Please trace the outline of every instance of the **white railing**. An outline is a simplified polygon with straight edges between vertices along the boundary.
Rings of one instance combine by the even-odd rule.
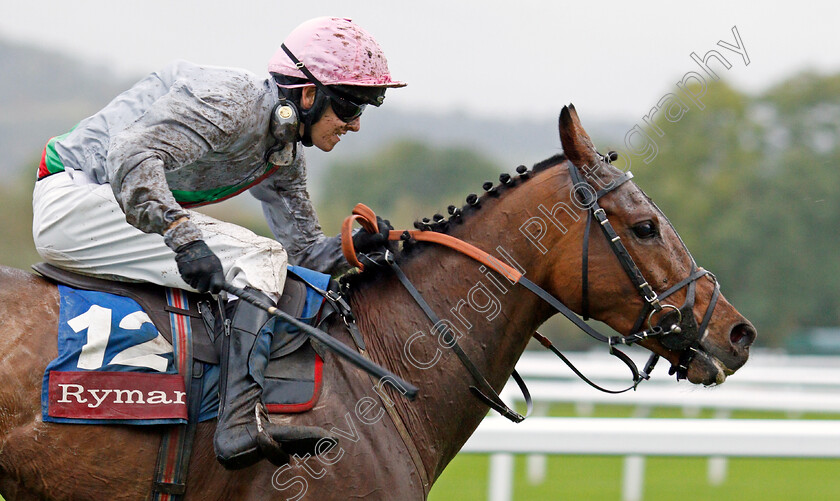
[[[535,403],[535,414],[545,414],[550,403],[574,403],[579,415],[590,415],[595,405],[629,405],[634,407],[634,418],[559,418],[533,417],[518,425],[495,417],[488,417],[461,451],[467,453],[491,453],[489,496],[490,501],[509,501],[513,495],[513,454],[528,454],[528,479],[535,484],[544,481],[546,473],[546,454],[590,454],[625,455],[622,494],[623,501],[642,500],[645,455],[709,456],[708,480],[718,486],[726,477],[727,457],[738,456],[774,457],[840,457],[840,421],[768,420],[727,420],[732,411],[742,410],[783,412],[789,417],[798,417],[805,413],[840,413],[840,357],[792,357],[764,354],[754,355],[750,362],[723,385],[713,388],[701,388],[666,377],[664,368],[659,368],[651,381],[644,382],[637,390],[618,395],[601,393],[584,384],[556,358],[550,355],[526,353],[516,367],[528,383]],[[571,354],[580,369],[597,382],[616,387],[627,384],[630,372],[614,358],[600,354]],[[712,409],[716,419],[644,419],[655,407],[678,407],[689,418],[696,417],[702,409]],[[509,384],[501,394],[508,403],[521,402],[521,396],[515,386]],[[640,353],[633,356],[641,366],[645,356]]]
[[[533,418],[519,424],[514,424],[502,418],[494,417],[485,420],[465,445],[461,452],[481,453],[605,455],[698,456],[825,458],[840,458],[840,423],[832,420],[790,420],[758,419],[729,420],[715,419],[586,418]]]
[[[759,352],[753,354],[747,364],[728,380],[724,386],[747,384],[800,386],[804,385],[818,387],[822,386],[840,388],[840,357],[806,356],[794,356],[775,354],[768,352]],[[626,381],[630,374],[628,369],[617,359],[602,351],[567,353],[567,355],[585,374],[593,379],[611,381]],[[517,369],[523,377],[530,379],[579,380],[556,356],[548,352],[526,352],[517,364]],[[673,378],[667,376],[666,362],[660,361],[654,371],[654,377],[644,384],[656,384],[673,383]],[[635,350],[629,353],[641,368],[648,354],[641,350]]]

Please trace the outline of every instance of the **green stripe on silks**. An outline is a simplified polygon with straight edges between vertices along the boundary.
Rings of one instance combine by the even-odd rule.
[[[45,159],[46,167],[50,175],[58,172],[63,172],[65,169],[63,163],[56,150],[55,143],[64,139],[77,127],[75,125],[71,130],[64,134],[54,137],[47,142]]]
[[[196,205],[213,202],[230,196],[242,188],[242,185],[237,185],[233,186],[228,186],[209,190],[197,191],[171,190],[177,202],[183,205]]]
[[[221,201],[236,195],[257,184],[268,176],[276,171],[279,167],[271,164],[266,164],[265,171],[256,178],[235,185],[216,188],[209,190],[191,191],[172,189],[171,191],[177,202],[184,207],[193,207],[211,203]]]

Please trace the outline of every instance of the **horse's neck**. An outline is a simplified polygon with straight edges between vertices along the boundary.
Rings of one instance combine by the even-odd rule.
[[[392,369],[421,388],[415,402],[399,401],[397,407],[432,478],[437,477],[478,425],[487,412],[487,406],[477,400],[468,389],[476,382],[452,350],[441,345],[439,334],[443,329],[436,329],[395,277],[365,287],[353,296],[354,309],[359,310],[359,321],[367,335],[369,352],[375,361]],[[427,249],[419,256],[410,259],[403,269],[444,324],[463,336],[457,341],[493,387],[499,391],[509,376],[535,328],[550,315],[544,305],[522,289],[498,275],[489,276],[479,263],[444,249]]]

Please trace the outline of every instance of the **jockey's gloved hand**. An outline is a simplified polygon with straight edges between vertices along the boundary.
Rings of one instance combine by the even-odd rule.
[[[352,238],[354,247],[356,252],[365,253],[380,249],[388,245],[389,241],[388,239],[389,233],[393,228],[389,221],[377,216],[377,223],[378,231],[374,233],[369,232],[363,228],[354,234]]]
[[[208,292],[216,294],[220,291],[225,281],[225,277],[220,259],[216,256],[203,240],[196,240],[180,246],[177,250],[175,259],[180,273],[185,282],[198,291],[204,293]]]

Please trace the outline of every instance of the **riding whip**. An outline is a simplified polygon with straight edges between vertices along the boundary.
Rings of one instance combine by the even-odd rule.
[[[277,308],[262,298],[247,290],[225,283],[222,289],[227,292],[258,307],[298,328],[304,333],[346,360],[379,379],[390,379],[402,390],[401,394],[410,400],[414,400],[418,392],[418,388],[384,368],[364,358],[344,344],[320,330],[306,324]]]

